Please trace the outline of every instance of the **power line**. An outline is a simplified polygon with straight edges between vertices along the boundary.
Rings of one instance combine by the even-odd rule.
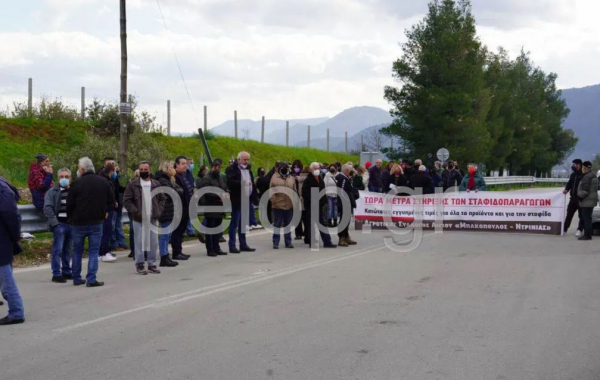
[[[192,108],[197,125],[198,128],[200,128],[200,124],[198,120],[194,105],[186,82],[184,76],[183,72],[180,65],[179,60],[176,53],[173,45],[171,42],[168,34],[170,32],[167,26],[165,18],[161,8],[159,0],[156,0],[157,5],[166,31],[167,31],[167,37],[168,41],[171,46],[174,57],[179,70],[180,75],[184,85],[187,95],[189,101]]]

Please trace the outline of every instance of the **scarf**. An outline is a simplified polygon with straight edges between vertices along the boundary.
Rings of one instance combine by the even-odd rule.
[[[476,189],[475,188],[475,173],[469,173],[469,178],[468,182],[467,189],[472,190]]]

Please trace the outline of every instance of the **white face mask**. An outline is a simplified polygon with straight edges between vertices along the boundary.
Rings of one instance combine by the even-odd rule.
[[[240,167],[244,169],[248,168],[247,167],[247,165],[240,164]]]
[[[316,169],[318,170],[314,170],[313,173],[313,175],[316,177],[320,176],[320,170]]]

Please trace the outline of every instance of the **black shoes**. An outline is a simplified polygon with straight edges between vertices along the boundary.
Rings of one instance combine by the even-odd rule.
[[[63,276],[53,276],[52,278],[52,282],[59,283],[66,283],[67,281],[67,279]]]
[[[73,284],[75,286],[85,285],[86,284],[86,280],[82,280],[76,281],[74,279]]]
[[[278,245],[273,245],[273,249],[279,249]]]
[[[220,243],[222,243],[226,242],[226,240],[222,235],[219,240]]]
[[[212,257],[216,257],[219,255],[215,252],[207,252],[207,256]]]
[[[4,304],[4,303],[1,299],[0,301],[0,306],[3,306]]]
[[[162,256],[160,262],[160,267],[174,267],[178,265],[178,263],[174,261],[172,261],[169,255],[165,255],[167,256]]]
[[[63,277],[67,280],[72,280],[73,278],[72,274],[62,274],[62,278]]]
[[[14,319],[7,316],[1,319],[0,320],[0,325],[9,325],[20,324],[25,322],[25,319]]]
[[[592,237],[590,236],[584,235],[580,237],[579,236],[578,240],[583,241],[592,240]]]
[[[288,244],[287,246],[286,244],[286,248],[291,249],[295,248],[294,247],[292,244]]]
[[[239,251],[238,249],[234,247],[235,248],[230,248],[229,251],[229,253],[235,254],[239,254],[240,253],[240,249]]]
[[[199,234],[198,236],[200,243],[205,244],[206,242],[206,240],[204,234]]]
[[[173,255],[173,260],[184,261],[189,259],[189,257],[188,255],[180,254],[178,255]]]
[[[295,240],[301,240],[304,238],[301,236],[297,236],[296,235]]]
[[[325,245],[324,244],[324,248],[337,248],[337,245],[336,245],[332,243],[329,244]]]
[[[129,253],[128,258],[135,258],[135,254],[133,250]]]
[[[220,250],[216,251],[217,255],[228,255],[228,253],[224,251],[219,249]]]
[[[255,252],[256,250],[255,248],[251,248],[247,246],[245,247],[241,247],[240,251],[243,252]]]
[[[104,282],[98,281],[96,281],[92,283],[87,283],[86,286],[89,287],[99,287],[104,286]]]

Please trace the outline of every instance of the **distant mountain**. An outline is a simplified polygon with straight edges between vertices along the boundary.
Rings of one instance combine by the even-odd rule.
[[[286,120],[265,119],[265,142],[277,144],[285,144],[285,134]],[[238,138],[246,138],[252,140],[260,141],[261,135],[262,120],[257,121],[246,119],[242,119],[238,121]],[[221,124],[212,128],[211,131],[219,135],[234,137],[235,133],[235,124],[234,120],[229,120]],[[297,125],[306,125],[310,124],[315,125],[322,123],[328,120],[325,116],[320,118],[298,119],[289,119],[290,131]],[[290,139],[290,146],[292,144]]]
[[[579,140],[574,152],[570,159],[576,158],[580,158],[584,160],[593,160],[595,154],[600,154],[600,84],[581,88],[566,89],[562,91],[562,95],[571,111],[564,124],[567,128],[572,129]]]

